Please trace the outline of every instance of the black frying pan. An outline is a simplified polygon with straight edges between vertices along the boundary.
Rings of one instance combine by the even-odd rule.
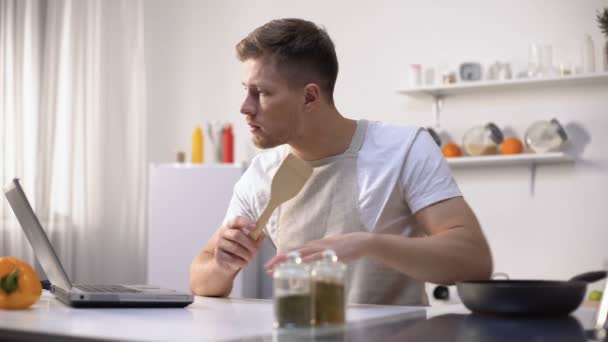
[[[586,284],[606,278],[606,271],[596,271],[578,275],[567,281],[531,280],[502,280],[468,281],[457,283],[458,293],[464,305],[470,310],[476,313],[486,314],[517,316],[532,316],[567,315],[578,307],[583,300],[586,290]]]

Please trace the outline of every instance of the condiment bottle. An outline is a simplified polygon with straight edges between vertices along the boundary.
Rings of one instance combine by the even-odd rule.
[[[421,86],[422,82],[422,66],[419,64],[411,64],[410,67],[411,72],[410,73],[410,86],[413,87],[417,87]]]
[[[274,290],[275,327],[280,328],[303,327],[310,326],[312,322],[311,279],[308,267],[302,263],[301,257],[299,251],[292,251],[287,254],[287,260],[275,268],[273,276]]]
[[[228,124],[223,131],[222,140],[222,150],[223,156],[222,161],[225,163],[234,163],[234,138],[232,130],[232,125]]]
[[[586,34],[584,39],[581,53],[582,59],[582,73],[588,73],[595,72],[595,54],[594,43],[590,35]]]
[[[185,163],[186,159],[186,155],[185,152],[182,151],[178,151],[176,155],[176,162],[179,163]]]
[[[338,257],[333,250],[328,249],[322,252],[322,259],[316,262],[311,271],[312,285],[314,320],[314,325],[343,324],[345,321],[345,287],[346,265],[338,261]]]
[[[212,123],[208,122],[206,128],[208,137],[211,142],[213,152],[213,156],[214,162],[221,163],[223,160],[222,144],[223,136],[223,129],[220,122],[216,121]]]
[[[466,132],[463,138],[463,146],[468,155],[476,156],[496,154],[500,145],[504,139],[501,131],[494,123],[490,122],[482,126],[477,126],[470,129]]]
[[[204,142],[203,133],[201,127],[197,125],[194,132],[192,136],[192,149],[191,153],[192,163],[203,163],[204,159]]]
[[[526,130],[524,138],[526,145],[533,151],[537,153],[543,153],[560,150],[568,139],[567,134],[558,120],[554,118],[549,121],[539,121],[535,122]]]

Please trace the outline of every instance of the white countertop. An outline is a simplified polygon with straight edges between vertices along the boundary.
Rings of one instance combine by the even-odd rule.
[[[242,339],[249,339],[253,337],[271,336],[276,332],[273,328],[273,306],[271,300],[211,298],[197,297],[193,304],[183,309],[146,309],[128,308],[110,309],[106,308],[84,309],[71,308],[58,301],[49,292],[45,291],[39,302],[27,310],[12,311],[0,310],[0,330],[9,331],[20,331],[38,334],[118,340],[157,341],[204,341]],[[395,319],[418,318],[426,317],[426,307],[355,305],[347,307],[347,320],[348,324],[370,323]]]

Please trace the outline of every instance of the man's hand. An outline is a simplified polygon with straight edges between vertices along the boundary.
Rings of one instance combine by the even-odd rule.
[[[303,245],[289,251],[300,251],[303,262],[310,262],[321,258],[322,252],[327,249],[331,249],[335,251],[339,261],[346,263],[353,261],[361,257],[365,254],[365,250],[367,243],[371,237],[371,233],[363,232],[356,232],[346,234],[333,236],[317,240],[310,241]],[[285,261],[287,253],[283,253],[274,257],[265,265],[265,269],[269,272],[273,271],[275,266],[280,263]]]
[[[255,223],[244,217],[238,217],[235,218],[222,227],[218,233],[218,238],[214,254],[214,258],[217,265],[223,268],[225,267],[234,270],[240,269],[248,265],[259,250],[264,240],[264,235],[260,236],[257,241],[250,237],[250,233],[255,230]]]
[[[248,265],[259,250],[264,240],[264,236],[260,236],[257,241],[248,235],[255,229],[255,223],[244,217],[237,217],[225,225],[219,228],[210,240],[193,260],[190,270],[190,284],[193,294],[205,296],[227,296],[231,291],[234,278],[240,269]]]

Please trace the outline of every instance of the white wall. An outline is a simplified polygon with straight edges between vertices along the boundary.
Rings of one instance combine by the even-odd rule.
[[[242,67],[235,57],[234,45],[250,31],[273,18],[296,17],[308,19],[325,26],[336,44],[340,67],[335,96],[338,109],[347,116],[410,125],[428,125],[432,123],[430,103],[397,95],[394,90],[407,84],[407,70],[410,63],[455,67],[462,61],[478,61],[487,64],[496,60],[508,60],[517,72],[526,65],[529,42],[536,41],[553,44],[555,61],[579,62],[579,46],[585,32],[593,35],[599,60],[599,46],[605,42],[595,22],[595,11],[608,5],[604,0],[566,1],[517,0],[507,1],[488,0],[382,1],[165,1],[145,1],[149,110],[149,160],[154,162],[171,161],[177,149],[188,150],[190,133],[196,123],[219,119],[237,122],[237,160],[247,159],[254,153],[240,113]],[[566,125],[573,141],[572,151],[578,159],[574,165],[542,166],[537,170],[534,196],[530,195],[530,171],[524,167],[491,168],[456,170],[454,174],[465,196],[477,214],[494,250],[496,271],[508,272],[512,277],[539,277],[566,278],[578,272],[608,266],[608,233],[606,215],[608,208],[608,84],[601,85],[464,95],[446,100],[441,128],[458,140],[467,128],[491,120],[521,137],[526,127],[535,120],[557,117]]]

